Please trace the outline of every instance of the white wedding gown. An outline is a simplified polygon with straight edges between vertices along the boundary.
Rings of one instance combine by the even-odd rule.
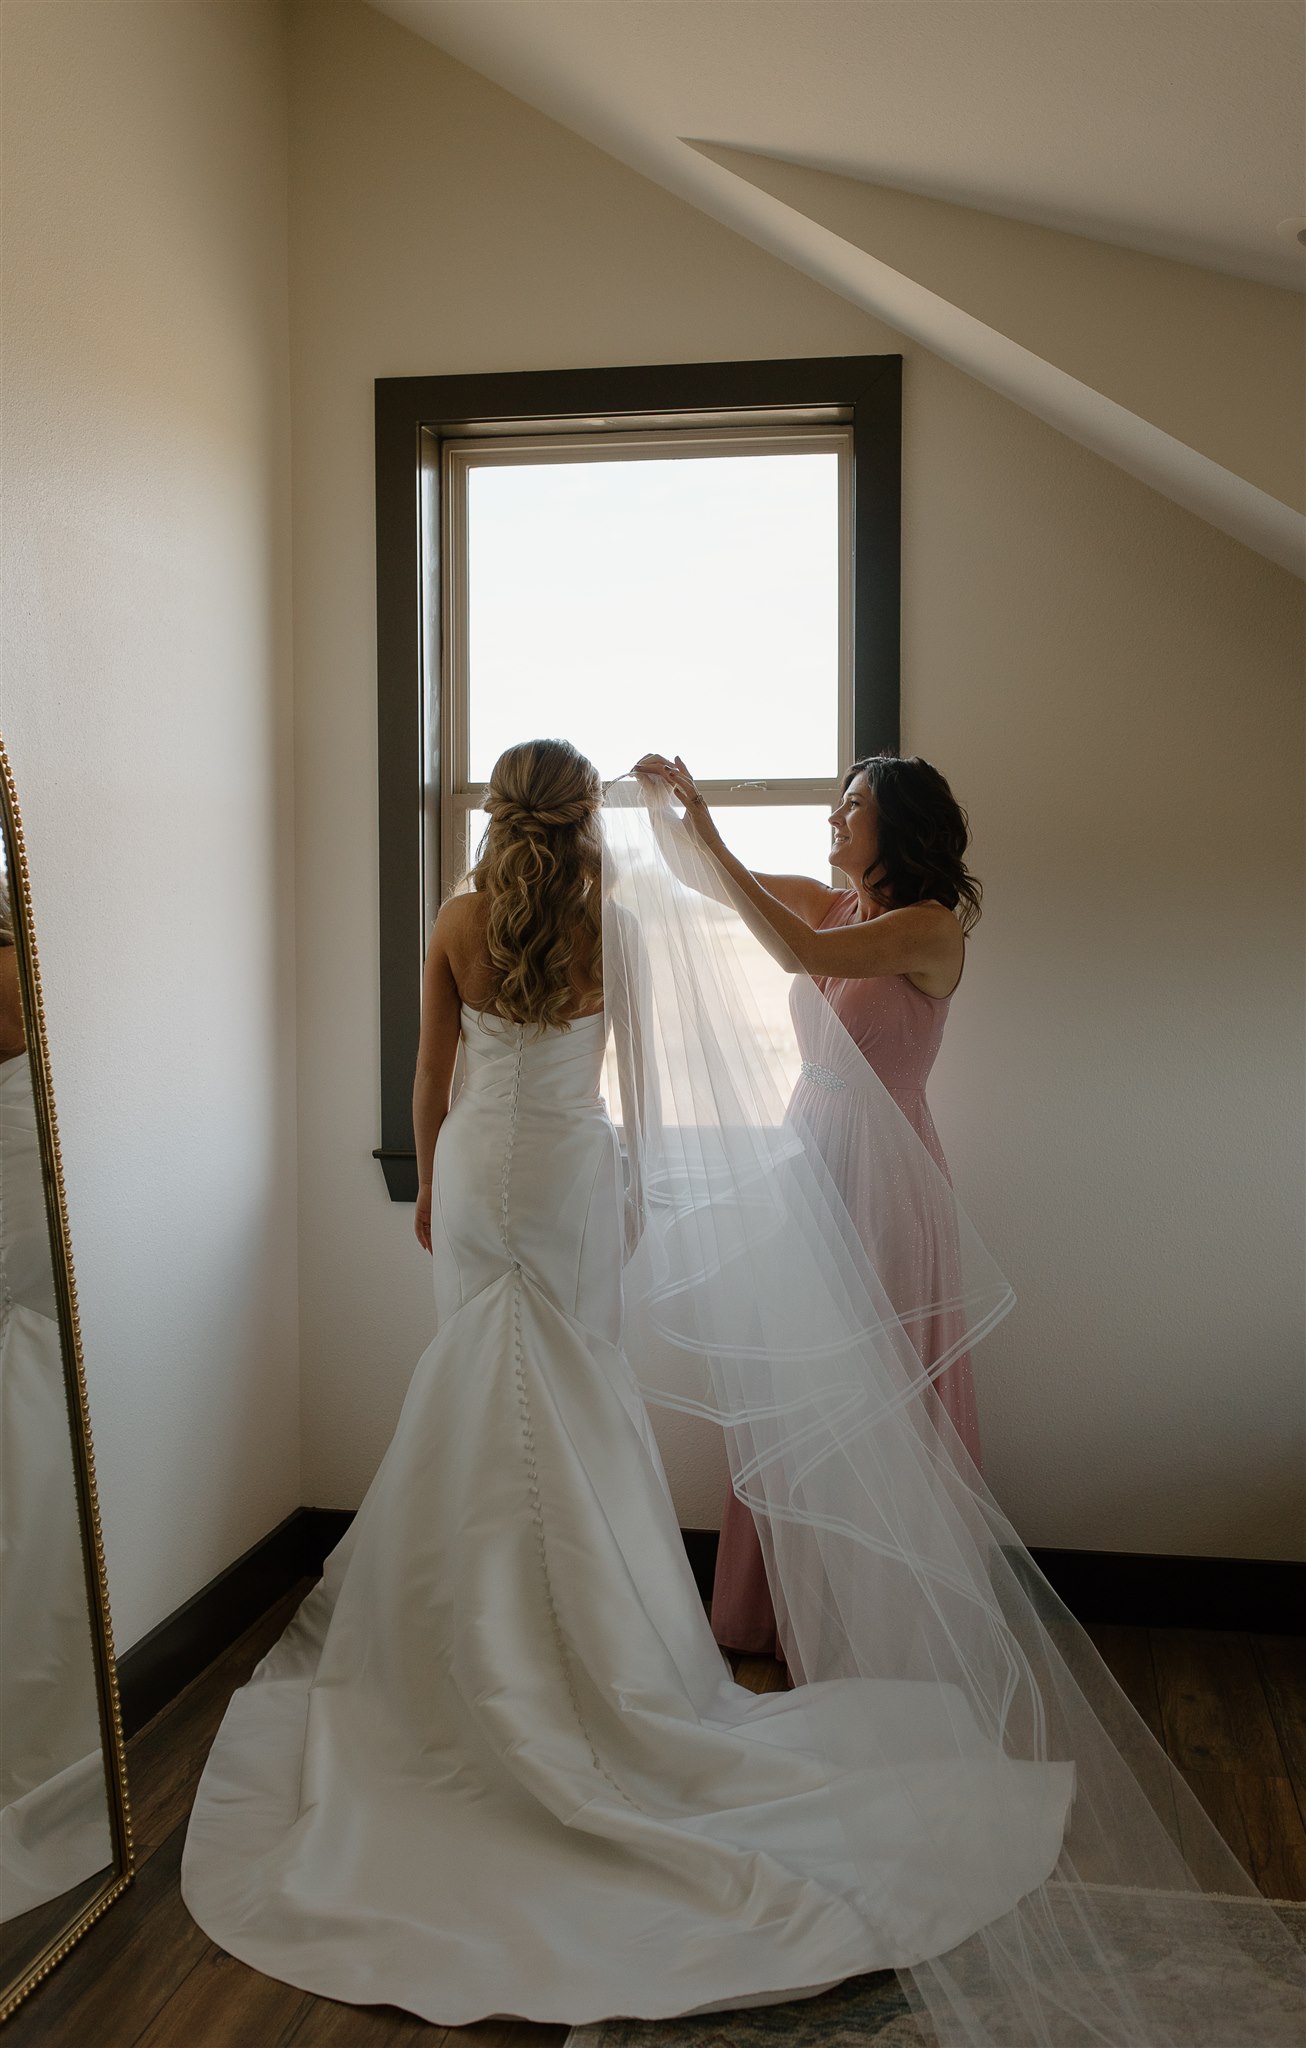
[[[464,1007],[465,1081],[436,1146],[433,1234],[437,1335],[419,1362],[391,1444],[353,1524],[285,1634],[230,1705],[201,1782],[186,1845],[181,1888],[194,1918],[224,1949],[267,1973],[336,2000],[393,2003],[444,2025],[501,2013],[572,2024],[618,2014],[652,2017],[801,1995],[850,1975],[936,1956],[1004,1913],[1054,1869],[1074,1792],[1073,1763],[1016,1761],[985,1738],[955,1685],[847,1677],[760,1698],[734,1683],[704,1616],[643,1404],[622,1350],[622,1162],[599,1088],[606,1031],[602,1014],[538,1035]],[[875,1885],[848,1851],[847,1815],[874,1845]],[[951,1883],[936,1881],[942,1847]]]

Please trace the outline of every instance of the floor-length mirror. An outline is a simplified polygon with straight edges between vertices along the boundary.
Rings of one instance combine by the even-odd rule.
[[[125,1884],[132,1873],[125,1773],[70,1244],[34,930],[33,889],[10,766],[0,741],[0,2020],[26,1997]]]

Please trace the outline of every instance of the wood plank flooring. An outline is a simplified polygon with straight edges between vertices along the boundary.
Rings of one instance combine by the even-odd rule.
[[[566,2029],[512,2021],[487,2021],[462,2029],[441,2029],[392,2008],[341,2006],[264,1977],[220,1952],[191,1921],[179,1897],[179,1868],[187,1816],[205,1756],[230,1696],[281,1632],[311,1582],[305,1580],[136,1737],[129,1748],[129,1781],[138,1859],[137,1879],[49,1979],[20,2007],[5,2029],[4,2048],[343,2048],[532,2048],[560,2048]],[[1306,1638],[1125,1627],[1093,1627],[1089,1632],[1109,1669],[1260,1886],[1270,1896],[1306,1901]],[[780,1666],[751,1657],[737,1662],[738,1679],[760,1693],[784,1685]]]

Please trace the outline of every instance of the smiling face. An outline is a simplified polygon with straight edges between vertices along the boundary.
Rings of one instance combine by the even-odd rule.
[[[879,858],[876,801],[863,772],[858,772],[852,778],[830,814],[831,843],[829,857],[831,867],[844,872],[854,886],[859,885],[867,871],[875,867]]]

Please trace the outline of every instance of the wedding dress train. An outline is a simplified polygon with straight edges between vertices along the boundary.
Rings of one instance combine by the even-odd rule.
[[[1013,1760],[983,1734],[955,1686],[849,1677],[762,1698],[736,1685],[713,1639],[690,1571],[647,1415],[622,1350],[622,1163],[599,1089],[607,1020],[600,1014],[540,1035],[464,1007],[466,1079],[437,1143],[432,1229],[438,1334],[418,1365],[391,1444],[356,1519],[281,1641],[233,1700],[204,1772],[186,1844],[182,1892],[195,1919],[228,1951],[270,1974],[337,2000],[394,2003],[445,2025],[499,2013],[570,2023],[616,2014],[654,2016],[800,1994],[876,1967],[905,1966],[950,1948],[1046,1879],[1057,1859],[1074,1784],[1074,1764]],[[850,1858],[844,1816],[853,1807],[875,1845],[875,1881]]]
[[[463,1009],[467,1078],[436,1145],[433,1238],[437,1336],[418,1364],[391,1444],[350,1530],[279,1643],[232,1701],[199,1786],[182,1868],[183,1895],[200,1925],[231,1954],[305,1989],[351,2002],[390,2001],[445,2025],[496,2013],[575,2023],[615,2014],[652,2017],[802,1995],[849,1975],[889,1965],[938,2048],[1298,2048],[1303,1957],[1032,1558],[944,1415],[926,1414],[932,1379],[974,1348],[1014,1299],[942,1171],[818,989],[752,938],[710,862],[656,793],[627,782],[608,789],[604,808],[603,1013],[542,1035]],[[795,1690],[758,1698],[733,1684],[698,1601],[643,1402],[712,1418],[722,1429],[735,1493],[755,1517]],[[830,1166],[831,1118],[864,1167],[870,1242],[855,1227]],[[598,1090],[606,1040],[618,1054],[601,1083],[620,1115],[621,1151]],[[801,1112],[816,1077],[823,1123]]]

